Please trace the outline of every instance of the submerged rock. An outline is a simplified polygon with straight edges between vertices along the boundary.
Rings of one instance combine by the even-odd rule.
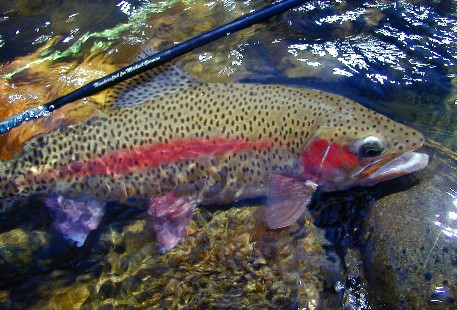
[[[287,229],[269,230],[260,219],[256,206],[245,206],[222,210],[218,207],[212,208],[197,208],[190,224],[189,236],[183,239],[171,250],[163,254],[156,243],[149,217],[145,208],[128,208],[124,206],[108,205],[105,216],[98,228],[90,234],[83,247],[73,250],[72,257],[67,257],[67,263],[60,261],[43,272],[13,283],[1,293],[5,296],[0,302],[0,307],[13,307],[41,309],[55,308],[116,308],[121,305],[130,307],[172,309],[187,307],[198,309],[205,308],[269,308],[273,309],[318,308],[329,309],[338,308],[340,296],[333,287],[341,278],[340,261],[325,249],[331,245],[324,237],[324,231],[303,220]]]
[[[4,278],[7,274],[16,269],[25,269],[34,262],[33,254],[39,247],[44,245],[46,240],[44,232],[36,231],[28,232],[18,228],[0,234],[0,272],[1,270]]]
[[[361,249],[367,276],[370,299],[373,308],[398,309],[402,308],[415,309],[424,309],[439,305],[441,309],[455,309],[457,305],[457,189],[457,154],[432,143],[425,150],[432,158],[428,167],[420,173],[415,174],[419,182],[408,188],[386,196],[376,202],[372,209],[366,230],[371,236]]]
[[[255,207],[243,207],[224,211],[200,209],[193,217],[188,237],[184,239],[169,252],[161,254],[155,242],[151,244],[151,226],[142,219],[125,227],[117,240],[115,248],[122,247],[122,251],[111,251],[108,255],[106,261],[111,266],[109,271],[102,274],[99,280],[101,285],[98,291],[91,295],[87,302],[98,304],[112,303],[112,298],[130,305],[141,305],[145,307],[178,308],[189,306],[197,308],[279,308],[314,307],[326,303],[328,297],[323,294],[324,288],[330,288],[339,279],[340,271],[338,262],[332,262],[326,259],[327,254],[323,246],[328,243],[323,236],[323,232],[310,224],[297,224],[290,228],[277,231],[268,230],[257,217]],[[337,297],[336,293],[332,296],[334,305]]]

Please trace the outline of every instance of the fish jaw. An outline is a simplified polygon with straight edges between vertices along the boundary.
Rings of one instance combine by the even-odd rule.
[[[388,158],[368,165],[358,172],[354,177],[357,181],[357,185],[366,186],[371,186],[381,182],[393,179],[409,173],[415,172],[424,168],[427,166],[429,158],[427,154],[418,153],[413,151],[403,153],[403,154],[392,159]]]

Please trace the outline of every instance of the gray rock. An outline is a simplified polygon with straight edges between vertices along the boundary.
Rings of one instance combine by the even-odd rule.
[[[409,189],[401,189],[378,200],[373,207],[365,232],[371,235],[362,248],[362,255],[365,267],[371,304],[376,309],[425,309],[437,305],[444,309],[455,309],[457,305],[457,165],[457,155],[451,151],[444,149],[432,141],[423,149],[432,157],[429,166],[421,172],[414,175],[417,180]]]

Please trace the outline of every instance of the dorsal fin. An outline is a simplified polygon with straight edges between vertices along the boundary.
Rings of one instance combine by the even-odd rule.
[[[114,107],[133,107],[142,104],[165,94],[177,92],[189,87],[197,85],[201,83],[193,78],[184,70],[173,64],[168,63],[147,71],[115,86],[107,97],[107,105]],[[141,60],[158,52],[149,47],[142,47],[137,56],[137,60]]]

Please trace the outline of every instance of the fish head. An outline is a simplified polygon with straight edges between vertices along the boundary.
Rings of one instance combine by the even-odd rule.
[[[362,107],[359,111],[363,116],[362,120],[353,113],[347,113],[346,117],[334,118],[318,129],[301,154],[301,161],[304,171],[304,179],[313,181],[324,191],[344,190],[356,186],[371,186],[424,168],[428,162],[428,156],[414,151],[423,145],[424,137],[421,133],[409,127],[394,121],[380,114]]]

